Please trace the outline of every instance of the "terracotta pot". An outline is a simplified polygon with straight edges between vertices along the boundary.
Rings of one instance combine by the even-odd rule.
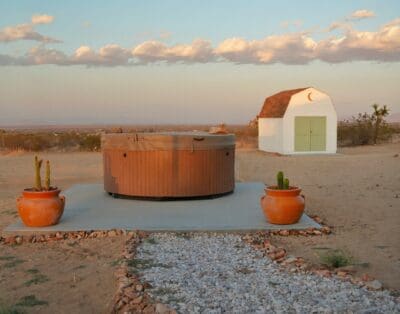
[[[17,199],[17,205],[20,217],[25,225],[31,227],[41,227],[53,225],[58,223],[63,213],[65,204],[65,196],[59,196],[60,190],[56,189],[48,191],[35,191],[31,189],[25,189],[22,196]]]
[[[301,217],[304,211],[305,205],[305,200],[303,195],[300,195],[301,189],[297,187],[291,187],[287,190],[280,190],[273,186],[265,188],[266,195],[261,197],[261,206],[266,217],[269,223],[274,224],[284,225],[297,223]]]

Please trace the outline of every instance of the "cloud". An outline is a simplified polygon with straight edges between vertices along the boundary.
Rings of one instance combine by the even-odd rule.
[[[32,23],[27,23],[21,24],[14,26],[10,26],[3,28],[0,32],[0,42],[9,42],[21,40],[31,40],[40,42],[45,43],[59,43],[62,41],[46,36],[42,35],[34,30],[34,26],[38,24],[46,24],[50,23],[54,20],[54,16],[44,15],[33,15],[31,19]]]
[[[104,65],[102,66],[107,66],[128,65],[129,61],[132,56],[130,51],[119,46],[115,44],[109,44],[99,49],[98,53],[87,46],[82,46],[77,49],[73,55],[69,60],[69,64],[81,64],[95,66]]]
[[[382,26],[378,31],[374,32],[358,31],[351,28],[343,35],[334,37],[320,41],[316,49],[316,55],[320,60],[333,63],[354,61],[361,60],[371,60],[388,62],[393,61],[400,61],[400,17]]]
[[[269,36],[261,40],[257,40],[247,41],[241,38],[233,38],[224,40],[215,50],[215,54],[229,61],[237,63],[269,64],[279,62],[287,64],[303,64],[309,62],[314,56],[314,51],[317,44],[313,39],[301,33]]]
[[[237,64],[272,64],[276,63],[289,64],[306,64],[316,60],[332,63],[360,61],[400,62],[400,17],[373,31],[360,31],[354,28],[350,23],[330,26],[339,30],[338,34],[317,40],[313,38],[310,33],[300,32],[268,36],[262,39],[252,40],[235,37],[226,39],[219,43],[214,48],[209,41],[202,39],[196,39],[192,43],[169,45],[159,41],[146,41],[132,48],[125,48],[115,44],[108,44],[96,50],[84,45],[75,50],[71,55],[67,55],[61,51],[47,48],[41,45],[32,49],[22,56],[17,56],[0,55],[0,65],[31,65],[52,64],[65,66],[70,65],[103,66],[126,66],[141,65],[151,63],[186,63],[229,62]],[[1,33],[13,38],[28,37],[29,26],[27,30],[20,30],[20,33]],[[41,41],[39,37],[35,40]]]
[[[62,41],[46,36],[42,35],[34,30],[32,24],[20,24],[15,26],[7,27],[0,31],[0,42],[8,42],[22,40],[29,40],[38,41],[44,43],[58,43]]]
[[[375,17],[375,13],[374,12],[369,10],[364,9],[362,10],[358,10],[352,13],[349,19],[358,20]]]
[[[37,24],[48,24],[53,22],[54,21],[54,17],[49,15],[43,14],[41,15],[33,15],[31,19],[32,24],[36,25]]]
[[[214,60],[213,50],[210,42],[202,39],[196,39],[191,44],[183,45],[185,44],[175,45],[170,47],[158,41],[147,41],[135,47],[132,51],[132,55],[144,63],[163,61],[170,62],[170,63],[177,62],[191,63],[198,62],[202,63],[206,62],[210,62]]]

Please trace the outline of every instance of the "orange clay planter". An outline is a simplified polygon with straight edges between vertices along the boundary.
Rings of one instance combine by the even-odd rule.
[[[25,189],[22,193],[23,195],[17,199],[17,205],[20,217],[25,225],[31,227],[43,227],[53,225],[58,223],[63,213],[65,204],[65,196],[59,196],[60,190],[56,188],[47,191],[36,191],[32,189]]]
[[[304,211],[305,205],[305,201],[304,196],[300,195],[301,189],[297,187],[288,187],[290,188],[285,190],[279,189],[275,186],[270,186],[265,189],[266,195],[261,197],[261,206],[266,217],[269,223],[274,224],[285,225],[297,223],[301,217]]]

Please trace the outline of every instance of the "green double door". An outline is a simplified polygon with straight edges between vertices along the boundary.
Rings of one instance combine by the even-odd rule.
[[[312,116],[299,116],[295,118],[295,151],[301,152],[312,151],[326,151],[326,117]]]

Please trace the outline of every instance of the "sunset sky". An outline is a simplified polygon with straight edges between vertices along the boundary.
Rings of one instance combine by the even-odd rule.
[[[246,123],[257,115],[265,98],[281,90],[310,86],[323,90],[331,96],[339,117],[347,117],[358,112],[369,111],[374,102],[388,105],[392,113],[400,113],[400,1],[188,1],[21,1],[0,1],[0,125],[25,124],[86,124],[109,123],[133,124],[212,123]]]

